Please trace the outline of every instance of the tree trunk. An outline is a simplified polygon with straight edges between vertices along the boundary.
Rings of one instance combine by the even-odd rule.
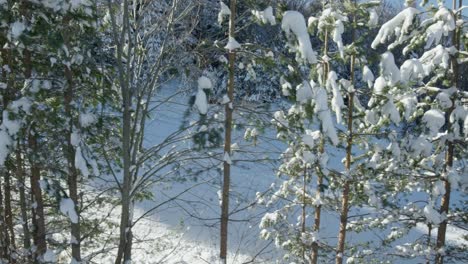
[[[340,225],[338,241],[336,259],[336,264],[343,264],[343,257],[346,239],[346,232],[348,216],[349,208],[349,203],[350,179],[346,178],[343,189],[342,198],[342,202],[340,216]],[[347,126],[348,132],[346,152],[346,161],[345,166],[346,170],[349,174],[351,167],[352,150],[353,138],[353,122],[354,100],[354,91],[348,91],[348,119]],[[355,57],[354,53],[351,57],[350,68],[351,81],[351,85],[354,85],[355,72]],[[356,18],[354,15],[353,22],[352,43],[355,39],[355,34]],[[351,175],[346,175],[348,177]]]
[[[306,196],[307,176],[307,165],[308,164],[304,163],[304,173],[302,191],[303,198],[302,201],[302,209],[301,230],[302,234],[305,234],[306,230]],[[302,253],[303,263],[306,263],[306,253],[307,249],[305,244],[303,244],[303,251]]]
[[[427,246],[430,250],[431,246],[431,242],[432,228],[432,224],[430,223],[427,224],[428,230]],[[429,253],[427,259],[426,264],[430,264],[430,255]]]
[[[8,231],[9,235],[9,248],[10,256],[12,257],[12,252],[15,251],[15,236],[13,222],[13,215],[11,203],[11,178],[10,171],[6,171],[5,176],[5,183],[4,181],[5,187],[5,223],[7,226]],[[10,261],[12,263],[16,263],[15,259],[11,258]]]
[[[444,264],[444,257],[446,234],[447,229],[448,219],[445,219],[439,226],[437,236],[436,245],[436,249],[435,264]],[[450,205],[451,191],[451,185],[448,178],[444,178],[443,181],[444,181],[445,193],[442,198],[441,202],[440,213],[443,214],[448,215]],[[447,140],[445,163],[445,170],[447,171],[451,169],[453,165],[454,151],[454,147],[453,142]],[[453,74],[452,85],[458,89],[459,87],[459,81],[458,63],[456,57],[452,56],[451,66]],[[452,36],[452,42],[458,51],[460,48],[460,30],[455,29]],[[449,117],[454,109],[455,102],[452,97],[452,106],[449,111],[446,112],[446,126],[449,133],[451,133],[452,128]],[[457,4],[456,0],[453,0],[453,10],[457,10]],[[462,4],[462,0],[460,0],[459,5],[461,8]]]
[[[8,248],[9,247],[8,242],[8,232],[7,227],[4,220],[5,216],[3,206],[3,201],[2,184],[0,184],[0,258],[9,259]]]
[[[31,125],[29,129],[28,138],[28,146],[31,150],[32,156],[29,157],[30,161],[30,169],[31,177],[30,175],[31,193],[32,209],[33,239],[36,250],[33,254],[34,263],[38,263],[38,258],[44,254],[47,250],[45,226],[44,207],[42,193],[39,182],[40,180],[40,166],[38,160],[38,154],[37,137],[34,131],[33,125]],[[25,80],[31,78],[32,69],[31,54],[29,50],[25,47],[24,52],[24,57],[23,62],[25,66],[24,73]],[[27,217],[27,214],[23,215]]]
[[[113,32],[113,40],[116,46],[117,60],[117,66],[119,82],[121,87],[122,105],[122,147],[123,182],[120,186],[120,190],[122,199],[122,207],[119,230],[119,244],[115,264],[121,264],[123,259],[124,262],[131,260],[132,238],[133,238],[131,229],[132,225],[130,212],[132,203],[131,202],[132,177],[130,169],[132,161],[131,158],[131,126],[132,122],[131,117],[131,94],[129,76],[130,70],[125,68],[122,62],[124,54],[124,49],[123,36],[127,34],[130,29],[129,20],[129,7],[128,0],[123,0],[123,27],[121,31],[117,28],[113,11],[113,7],[111,1],[108,2],[108,6],[111,17]],[[130,40],[128,45],[132,44]],[[132,50],[130,47],[126,50]]]
[[[69,191],[69,197],[73,202],[75,206],[75,210],[78,217],[76,223],[71,222],[71,236],[72,258],[78,262],[81,262],[81,239],[80,216],[80,205],[78,191],[78,172],[75,163],[75,157],[76,151],[71,138],[73,131],[74,124],[73,111],[71,104],[74,97],[74,87],[73,74],[70,67],[65,67],[65,71],[64,73],[67,80],[67,87],[64,96],[65,112],[68,119],[68,125],[66,139],[66,155],[68,166],[68,174],[67,183]],[[69,38],[68,34],[64,32],[64,42],[66,46],[69,46]],[[67,16],[63,19],[65,28],[69,23]]]
[[[227,247],[228,233],[229,211],[229,202],[230,174],[231,170],[230,162],[225,160],[223,166],[223,185],[222,190],[221,213],[220,243],[220,259],[222,263],[227,263]],[[229,59],[229,78],[227,91],[230,102],[225,105],[225,111],[226,115],[225,122],[225,132],[224,155],[231,155],[231,135],[232,131],[234,94],[234,80],[236,52],[233,50],[228,53]],[[234,39],[235,35],[236,0],[230,0],[230,7],[231,13],[229,23],[229,37]]]
[[[321,215],[321,205],[319,204],[315,206],[314,221],[313,232],[318,233],[320,229]],[[311,264],[318,264],[318,252],[319,246],[316,240],[312,243],[311,260]],[[320,171],[317,175],[317,183],[316,198],[320,199],[321,195],[321,186],[323,183],[323,177]],[[326,29],[324,39],[324,56],[328,56],[328,30]],[[329,67],[328,62],[324,62],[324,69],[323,83],[324,85],[328,77]],[[322,155],[325,150],[325,141],[322,136],[321,144],[319,151]]]
[[[313,231],[317,234],[318,233],[320,229],[321,215],[321,205],[319,204],[315,206],[314,221]],[[311,264],[317,264],[318,262],[318,251],[319,247],[317,241],[312,242]],[[323,179],[322,175],[318,174],[317,181],[317,185],[316,198],[320,199],[321,197],[321,186],[323,183]]]
[[[345,183],[343,190],[342,199],[342,207],[340,215],[340,227],[338,241],[336,260],[336,264],[342,264],[343,260],[343,256],[346,237],[346,232],[347,222],[349,207],[349,194],[350,184],[349,180],[346,180]]]
[[[42,191],[40,187],[40,176],[41,172],[39,163],[37,161],[38,146],[37,145],[37,137],[32,128],[30,128],[31,130],[29,133],[29,146],[33,154],[30,161],[31,165],[31,176],[30,180],[31,188],[32,201],[33,225],[33,236],[34,242],[36,249],[33,255],[35,263],[39,263],[39,258],[45,253],[47,249],[46,238],[45,223],[44,212],[44,204],[43,202]]]
[[[447,224],[448,220],[446,219],[439,225],[438,229],[436,245],[436,251],[435,264],[443,264],[444,260],[444,249],[446,236]],[[444,179],[445,194],[442,196],[440,212],[442,214],[448,214],[449,209],[450,197],[451,187],[450,183],[448,179]],[[450,168],[453,163],[453,144],[448,142],[446,157],[446,166]]]
[[[21,149],[21,142],[18,138],[16,152],[16,170],[18,183],[19,199],[20,204],[21,216],[23,231],[23,247],[26,252],[28,261],[32,262],[30,253],[31,247],[31,237],[28,224],[27,202],[25,192],[25,182],[23,164]]]

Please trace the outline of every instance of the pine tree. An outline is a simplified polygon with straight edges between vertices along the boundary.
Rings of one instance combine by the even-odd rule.
[[[396,246],[397,250],[402,257],[422,256],[429,262],[435,254],[436,263],[442,263],[445,250],[453,250],[453,257],[456,257],[456,249],[443,249],[447,223],[452,218],[449,214],[449,198],[453,190],[457,190],[460,175],[463,171],[463,164],[453,164],[455,155],[461,161],[466,154],[462,152],[454,152],[454,142],[462,142],[465,131],[461,124],[466,118],[466,109],[460,104],[464,96],[459,90],[457,82],[457,59],[460,54],[456,47],[456,32],[462,30],[452,11],[440,4],[438,9],[432,10],[434,15],[423,20],[422,12],[413,7],[415,1],[406,1],[407,7],[394,18],[382,26],[372,45],[374,48],[394,38],[387,51],[382,56],[393,56],[390,50],[403,46],[403,57],[408,59],[398,68],[382,60],[383,72],[386,67],[395,82],[390,84],[384,82],[373,88],[381,94],[391,93],[395,100],[395,104],[403,117],[404,125],[397,135],[403,138],[395,142],[396,136],[388,149],[388,154],[393,158],[381,164],[387,168],[384,173],[394,178],[387,182],[387,191],[384,195],[387,204],[390,208],[389,213],[384,216],[386,223],[392,222],[399,218],[405,228],[398,230],[395,226],[387,241],[394,241],[410,232],[418,223],[424,223],[428,228],[427,240],[415,240],[410,243]],[[415,196],[419,191],[426,200],[422,206],[418,205],[421,198]],[[445,48],[442,44],[446,37],[454,46]],[[432,231],[436,227],[438,230],[436,242],[432,242]],[[393,37],[392,29],[401,25],[401,29]],[[435,209],[440,200],[441,210]],[[417,57],[422,50],[422,55]]]

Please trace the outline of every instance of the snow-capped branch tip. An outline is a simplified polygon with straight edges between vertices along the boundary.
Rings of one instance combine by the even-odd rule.
[[[213,87],[211,80],[207,77],[205,76],[201,76],[198,80],[198,88],[201,89],[212,89]]]
[[[220,10],[218,14],[218,23],[221,25],[223,23],[224,17],[229,16],[231,15],[231,11],[227,5],[222,1],[220,1]]]
[[[297,38],[298,44],[298,48],[301,56],[303,60],[307,61],[308,63],[315,64],[317,61],[316,56],[312,48],[310,37],[307,30],[307,27],[304,16],[298,11],[286,11],[284,14],[281,27],[286,33],[289,38],[292,31]]]
[[[273,14],[273,8],[270,6],[265,9],[266,10],[260,11],[256,10],[252,10],[252,14],[260,21],[264,24],[268,24],[268,23],[273,26],[276,25],[276,20]]]
[[[379,44],[383,44],[389,40],[394,34],[396,38],[394,43],[398,43],[402,41],[406,35],[410,33],[410,28],[413,24],[414,18],[421,12],[417,9],[412,7],[407,7],[398,14],[393,18],[382,25],[376,37],[373,41],[371,45],[372,48],[375,49],[377,48]]]
[[[224,48],[228,50],[230,52],[234,51],[233,50],[241,48],[241,44],[238,43],[235,38],[231,37],[230,36],[227,44]]]

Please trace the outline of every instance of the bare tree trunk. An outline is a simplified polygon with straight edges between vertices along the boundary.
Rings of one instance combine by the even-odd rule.
[[[430,223],[429,222],[427,226],[428,228],[428,233],[427,244],[428,248],[431,248],[431,242],[432,228],[432,224]],[[426,264],[430,264],[430,255],[429,253],[427,259]]]
[[[4,222],[5,216],[3,206],[3,201],[2,184],[0,184],[0,258],[9,259],[9,255],[8,250],[9,246],[8,239],[8,232],[7,227],[5,221]]]
[[[343,256],[346,237],[346,232],[347,222],[349,207],[349,192],[350,184],[349,180],[346,180],[343,190],[342,199],[342,207],[340,215],[340,227],[338,241],[336,260],[336,264],[342,264],[343,260]]]
[[[228,233],[229,211],[229,194],[231,171],[230,161],[225,160],[223,165],[223,180],[221,212],[220,244],[220,258],[222,263],[227,263],[227,247]],[[229,69],[228,96],[230,102],[225,105],[225,111],[226,115],[225,122],[225,132],[224,155],[231,155],[231,138],[233,117],[232,119],[233,111],[234,95],[234,82],[235,64],[236,54],[234,50],[230,50],[229,53]],[[231,13],[229,23],[229,37],[234,39],[235,35],[236,0],[230,0],[230,7]]]
[[[81,239],[80,216],[80,205],[78,191],[78,172],[75,163],[75,157],[76,151],[74,146],[73,146],[71,137],[73,132],[73,112],[71,104],[74,97],[74,88],[73,73],[69,67],[65,67],[65,76],[67,80],[67,87],[64,95],[65,113],[69,120],[66,138],[66,155],[68,166],[68,174],[67,183],[69,191],[69,198],[73,201],[75,208],[74,208],[78,217],[76,222],[71,221],[71,232],[72,240],[71,244],[72,250],[72,258],[78,262],[81,262]],[[63,33],[64,41],[68,47],[69,41],[69,37],[67,33]],[[68,18],[64,18],[64,25],[67,26],[68,22]]]
[[[321,215],[321,205],[319,204],[315,206],[314,221],[313,232],[318,233],[320,229]],[[312,242],[311,264],[317,264],[318,262],[318,251],[319,247],[317,241]],[[317,185],[316,198],[320,199],[321,197],[321,186],[323,183],[323,179],[322,175],[318,174],[317,183]]]
[[[448,219],[446,219],[439,225],[438,230],[436,244],[436,249],[435,264],[444,264],[444,250],[445,244]],[[440,213],[443,214],[448,215],[450,205],[451,191],[451,185],[448,178],[444,178],[443,181],[444,181],[445,193],[442,198],[441,202]],[[453,165],[454,151],[454,146],[452,141],[448,140],[445,161],[445,169],[446,171],[451,169]],[[459,85],[459,81],[458,63],[456,57],[452,56],[451,66],[453,74],[452,85],[458,89]],[[452,36],[452,43],[459,51],[460,47],[460,30],[455,29]],[[449,117],[454,109],[454,100],[452,97],[452,107],[446,113],[446,126],[449,132],[451,132],[452,128]],[[453,0],[453,10],[457,10],[457,4],[456,0]],[[462,7],[462,0],[459,0],[459,6]]]
[[[11,206],[8,204],[11,202],[10,195],[10,174],[9,170],[10,165],[9,160],[11,159],[7,156],[2,170],[0,171],[4,173],[3,177],[4,181],[3,185],[5,188],[3,194],[0,186],[0,223],[1,235],[0,239],[3,255],[4,258],[9,261],[11,260],[11,247],[10,240],[13,235],[10,229],[9,230],[8,218],[11,217]],[[6,91],[2,93],[3,101],[3,107],[0,111],[6,109],[9,103],[14,97],[13,83],[14,79],[11,73],[7,71],[2,71],[2,78],[6,81],[7,85]],[[2,63],[7,66],[12,67],[12,57],[11,50],[7,48],[1,50],[2,58]],[[1,120],[3,124],[3,115]],[[0,258],[2,256],[0,253]]]
[[[436,244],[436,251],[435,264],[444,264],[444,252],[443,252],[445,244],[446,236],[447,224],[448,220],[446,219],[439,225],[438,230]],[[448,214],[449,208],[451,189],[450,183],[448,179],[444,179],[445,193],[442,198],[441,203],[440,213]],[[452,141],[447,144],[446,160],[445,161],[447,169],[451,168],[453,164],[453,151],[454,149]]]
[[[13,251],[15,251],[15,236],[13,222],[13,215],[11,203],[11,191],[12,193],[11,184],[11,176],[10,171],[7,170],[5,174],[5,179],[4,185],[5,183],[5,223],[6,223],[9,234],[9,248],[10,256]],[[16,263],[15,259],[11,258],[10,262],[12,263]]]
[[[306,231],[306,194],[307,172],[306,163],[304,163],[304,173],[302,191],[303,198],[302,201],[302,208],[301,231],[303,235]],[[307,249],[305,244],[303,244],[303,251],[302,253],[303,263],[306,263],[306,251]]]
[[[23,247],[26,252],[28,261],[32,262],[30,253],[31,247],[31,237],[28,224],[27,202],[25,192],[25,182],[23,164],[21,149],[21,142],[18,138],[16,152],[16,169],[18,184],[19,197],[21,216],[23,231]]]
[[[438,226],[438,231],[436,245],[436,251],[435,264],[443,264],[444,260],[444,255],[443,251],[445,244],[447,224],[448,220],[446,219]],[[441,203],[440,213],[443,213],[447,214],[449,210],[450,197],[451,187],[450,183],[448,179],[444,179],[445,194],[442,198]],[[446,165],[449,169],[453,164],[453,144],[450,142],[447,147],[446,160]]]
[[[31,165],[31,175],[30,182],[31,186],[32,204],[35,204],[32,208],[33,216],[33,234],[34,242],[36,249],[33,255],[35,264],[39,262],[39,258],[45,253],[47,249],[46,238],[45,223],[44,212],[44,206],[42,194],[42,191],[40,187],[40,175],[41,173],[40,166],[37,161],[38,146],[37,145],[37,137],[34,132],[31,126],[29,134],[29,146],[33,154],[30,161]]]
[[[17,141],[16,152],[16,175],[18,183],[19,200],[20,206],[21,217],[23,232],[23,245],[26,256],[24,256],[26,260],[30,263],[34,262],[32,253],[31,240],[31,235],[28,223],[28,205],[31,205],[30,200],[26,196],[25,190],[26,182],[24,166],[23,160],[22,145],[22,140],[18,137]],[[23,51],[23,63],[25,67],[23,72],[25,80],[30,78],[32,72],[31,53],[26,46]],[[28,11],[28,7],[29,3],[24,0],[20,0],[20,11],[23,17],[29,20]],[[23,131],[24,143],[27,139],[28,132],[25,128]],[[44,238],[44,244],[45,242],[45,236]],[[45,231],[45,224],[44,229]]]
[[[120,229],[119,244],[115,264],[121,264],[123,259],[124,263],[131,260],[132,237],[132,224],[130,219],[131,201],[131,197],[132,177],[130,169],[132,161],[131,158],[131,103],[131,94],[129,76],[129,70],[125,69],[122,63],[122,59],[124,55],[124,45],[123,40],[130,29],[129,20],[129,9],[128,0],[123,0],[123,27],[121,33],[117,28],[115,20],[115,15],[111,14],[114,41],[117,47],[117,58],[118,74],[121,90],[123,114],[122,127],[122,151],[123,173],[123,182],[120,188],[122,199],[122,208],[120,222]],[[112,13],[112,3],[108,0],[109,10]],[[129,46],[128,50],[132,50]],[[132,43],[129,40],[129,45]]]
[[[342,198],[341,210],[340,217],[340,226],[338,239],[338,243],[336,251],[336,264],[343,264],[343,257],[346,239],[346,231],[348,219],[349,203],[350,179],[346,177],[343,189]],[[348,91],[348,119],[347,126],[348,132],[346,152],[346,160],[345,167],[348,173],[351,168],[352,149],[353,139],[353,122],[354,100],[354,90],[352,91]],[[355,57],[354,53],[351,57],[350,68],[350,76],[351,85],[354,85],[355,71]],[[352,42],[356,41],[355,40],[355,34],[356,18],[354,15],[353,22]]]
[[[40,180],[40,166],[38,162],[38,156],[37,136],[34,131],[34,125],[30,126],[28,134],[28,146],[31,150],[32,156],[29,157],[30,161],[30,168],[31,200],[33,205],[32,210],[33,236],[34,244],[36,249],[33,253],[33,258],[35,263],[38,263],[38,258],[44,254],[47,250],[45,226],[44,207],[42,193],[39,182]],[[23,62],[25,66],[24,73],[25,80],[31,78],[32,69],[31,54],[29,50],[25,48]]]

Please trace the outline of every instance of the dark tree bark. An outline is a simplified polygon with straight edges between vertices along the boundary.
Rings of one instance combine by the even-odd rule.
[[[33,238],[36,249],[33,255],[35,263],[39,263],[39,258],[45,253],[47,249],[46,238],[45,219],[44,214],[44,204],[43,200],[42,191],[40,187],[40,179],[41,169],[38,160],[38,149],[37,136],[34,131],[32,126],[29,135],[29,146],[32,152],[32,157],[30,157],[31,171],[30,170],[31,175],[30,182],[31,186],[32,204],[35,206],[32,206],[32,211],[33,219],[32,217],[33,227]]]
[[[18,138],[17,144],[16,155],[16,170],[18,183],[19,199],[20,204],[21,216],[23,231],[23,247],[27,253],[27,258],[29,262],[33,262],[32,261],[30,253],[31,247],[31,236],[28,223],[28,208],[26,196],[25,191],[25,179],[21,149],[21,142]]]
[[[66,140],[65,153],[68,165],[68,173],[67,182],[69,194],[69,198],[73,201],[75,208],[74,208],[78,217],[76,222],[71,221],[71,231],[72,241],[71,245],[72,251],[72,258],[78,262],[81,262],[81,246],[80,209],[80,204],[78,190],[78,171],[75,165],[75,158],[76,150],[72,143],[72,136],[74,124],[73,108],[71,104],[74,98],[74,77],[71,67],[65,67],[64,72],[67,83],[64,98],[65,114],[68,119],[68,122],[66,132]],[[69,28],[70,18],[66,15],[63,20],[64,32],[62,33],[65,45],[69,48],[70,44]]]
[[[5,174],[4,185],[5,183],[5,221],[9,235],[8,239],[9,243],[9,253],[11,257],[10,260],[11,263],[16,263],[16,261],[13,257],[11,253],[14,252],[16,247],[15,242],[15,237],[13,221],[14,215],[13,217],[12,206],[12,201],[11,197],[12,193],[11,184],[11,176],[10,171],[7,170]]]
[[[4,258],[5,259],[9,259],[8,246],[9,248],[8,241],[8,232],[7,227],[4,220],[5,218],[3,202],[3,197],[2,184],[0,184],[0,257]]]

